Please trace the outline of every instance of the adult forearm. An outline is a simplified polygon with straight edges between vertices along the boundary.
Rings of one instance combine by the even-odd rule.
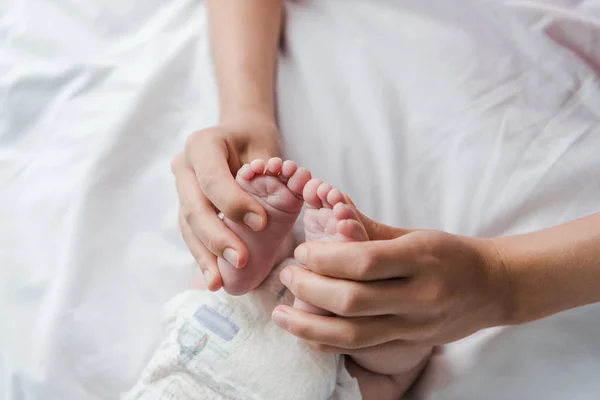
[[[274,89],[278,46],[283,16],[282,0],[207,0],[208,16],[212,50],[217,78],[220,100],[220,113],[222,119],[238,113],[252,111],[274,119],[275,113]]]
[[[569,223],[530,234],[501,238],[493,240],[503,260],[510,279],[508,302],[507,323],[514,324],[531,321],[569,309],[593,303],[600,302],[600,212]]]

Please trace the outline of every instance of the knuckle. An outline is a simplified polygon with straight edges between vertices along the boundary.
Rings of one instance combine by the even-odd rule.
[[[340,297],[340,301],[338,313],[343,316],[350,316],[357,313],[359,311],[360,303],[360,293],[357,287],[353,285],[346,289]]]
[[[213,147],[216,145],[222,144],[223,138],[223,130],[217,127],[211,127],[204,129],[200,130],[193,133],[187,138],[184,147],[186,153],[195,149],[203,149],[206,147]]]
[[[436,306],[442,302],[444,297],[443,293],[443,289],[441,285],[437,283],[430,283],[425,290],[422,290],[421,295],[424,301],[427,306],[432,307]]]
[[[187,151],[198,146],[208,138],[210,134],[210,130],[200,130],[202,131],[197,131],[193,133],[186,139],[184,147]]]
[[[418,306],[420,311],[426,315],[431,318],[437,318],[442,315],[446,307],[444,297],[438,289],[434,288],[428,288],[422,290],[418,297]]]
[[[303,284],[297,279],[295,279],[294,274],[291,274],[290,280],[288,288],[292,293],[296,297],[302,300],[304,300],[305,296],[305,292]]]
[[[370,275],[374,269],[375,265],[376,265],[376,261],[375,257],[372,252],[367,249],[364,250],[358,258],[357,263],[357,272],[360,278],[364,278]]]
[[[247,207],[245,199],[241,197],[231,197],[226,204],[221,207],[221,211],[225,214],[232,219],[237,220],[241,219],[243,215],[245,210]]]
[[[191,225],[193,221],[197,219],[202,215],[202,211],[200,206],[196,204],[187,204],[181,206],[181,215],[183,220],[189,225]]]
[[[426,305],[432,313],[437,314],[443,311],[448,301],[447,291],[445,287],[440,282],[436,282],[431,284],[429,288],[425,293],[427,292]]]
[[[180,230],[183,236],[185,229],[187,229],[187,221],[186,221],[182,211],[182,207],[180,205],[180,209],[178,215],[178,221]]]
[[[350,349],[354,349],[358,348],[363,347],[364,339],[363,341],[363,336],[360,329],[356,326],[352,326],[347,329],[343,340],[344,346]]]
[[[207,249],[212,253],[216,255],[221,255],[226,247],[227,247],[226,242],[222,236],[218,235],[213,235],[207,239],[205,243],[204,243]]]
[[[315,350],[319,352],[323,352],[323,353],[327,352],[331,352],[331,351],[330,347],[324,344],[318,343],[311,343],[311,347]]]
[[[171,162],[171,170],[173,174],[176,174],[180,167],[184,162],[184,157],[183,153],[180,153],[174,157]]]

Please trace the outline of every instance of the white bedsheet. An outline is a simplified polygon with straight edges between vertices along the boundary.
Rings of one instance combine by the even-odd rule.
[[[185,289],[196,269],[179,236],[176,221],[177,199],[168,164],[189,133],[215,121],[215,88],[208,58],[203,4],[195,0],[26,1],[0,1],[0,400],[69,400],[114,399],[134,381],[160,335],[160,306],[171,296]],[[314,174],[348,191],[367,214],[390,224],[409,227],[436,228],[468,235],[490,236],[538,229],[600,210],[600,7],[595,0],[495,1],[473,0],[372,1],[366,0],[313,0],[289,3],[286,48],[279,74],[279,113],[288,156],[312,169]],[[596,399],[600,394],[600,339],[600,306],[589,306],[521,327],[488,330],[454,344],[436,356],[416,396],[435,399]]]

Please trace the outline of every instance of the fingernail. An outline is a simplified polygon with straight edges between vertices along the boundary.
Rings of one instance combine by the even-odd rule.
[[[294,258],[299,262],[302,264],[304,264],[306,263],[307,255],[307,249],[303,246],[301,246],[297,248],[294,253]]]
[[[291,279],[291,273],[289,269],[287,268],[286,268],[282,270],[280,274],[280,279],[281,283],[285,285],[286,287],[289,286]]]
[[[223,253],[223,255],[224,259],[230,263],[230,264],[236,268],[238,268],[238,255],[236,251],[230,248],[226,248]]]
[[[203,275],[207,285],[210,285],[212,275],[210,271],[207,269],[205,269],[201,271]]]
[[[275,309],[272,314],[272,320],[280,327],[284,329],[287,329],[288,325],[288,317],[286,313],[279,309]]]
[[[262,222],[263,222],[262,218],[257,214],[253,213],[248,213],[244,216],[243,220],[244,224],[245,224],[250,228],[255,231],[259,230],[262,226]]]

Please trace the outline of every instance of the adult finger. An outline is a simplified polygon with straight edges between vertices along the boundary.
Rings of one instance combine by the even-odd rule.
[[[195,174],[182,157],[173,161],[173,171],[176,178],[176,185],[180,201],[182,215],[194,235],[216,256],[224,258],[234,266],[241,267],[247,262],[248,256],[247,248],[237,235],[228,228],[218,216],[212,205],[200,190]]]
[[[293,257],[308,269],[325,276],[358,281],[367,281],[397,278],[404,278],[412,276],[420,261],[417,247],[409,240],[403,240],[407,235],[393,240],[360,242],[307,242],[297,247]]]
[[[192,166],[201,190],[212,204],[220,210],[226,217],[239,224],[244,224],[256,232],[263,229],[266,224],[266,213],[263,207],[250,195],[241,189],[232,175],[228,164],[229,154],[226,143],[221,139],[212,135],[205,131],[201,131],[191,136],[186,143],[185,151],[186,161]]]
[[[361,212],[358,209],[350,197],[346,194],[344,194],[347,203],[351,205],[355,210],[361,222],[364,226],[370,240],[390,240],[412,232],[412,230],[392,227],[378,222],[371,219],[366,216]]]
[[[216,291],[222,287],[222,280],[217,265],[217,259],[192,232],[185,219],[180,212],[179,220],[182,236],[189,250],[198,264],[205,279],[206,284],[209,290]]]
[[[403,356],[408,358],[408,356],[414,353],[425,353],[431,349],[429,345],[403,340],[394,340],[389,342],[374,346],[372,346],[356,349],[345,349],[338,347],[315,343],[312,347],[319,351],[329,353],[356,355],[369,354],[369,355],[376,354],[398,354],[398,352],[403,352]]]
[[[317,307],[345,317],[370,316],[392,314],[418,321],[423,321],[428,319],[439,318],[447,305],[447,289],[439,283],[427,279],[401,278],[362,282],[332,278],[318,274],[304,268],[290,264],[280,272],[280,280],[296,298]]]
[[[402,301],[407,282],[400,279],[373,281],[368,283],[337,279],[331,278],[317,274],[298,266],[289,266],[280,272],[280,280],[292,293],[295,297],[319,308],[327,310],[335,314],[346,317],[369,316],[392,314],[399,314],[407,308],[407,303]]]
[[[309,313],[286,306],[279,305],[272,313],[272,320],[281,327],[299,338],[313,342],[341,348],[344,353],[351,349],[356,349],[374,346],[395,340],[418,340],[430,332],[421,330],[421,326],[411,326],[398,316],[391,315],[368,317],[347,318],[335,316],[325,316]]]

